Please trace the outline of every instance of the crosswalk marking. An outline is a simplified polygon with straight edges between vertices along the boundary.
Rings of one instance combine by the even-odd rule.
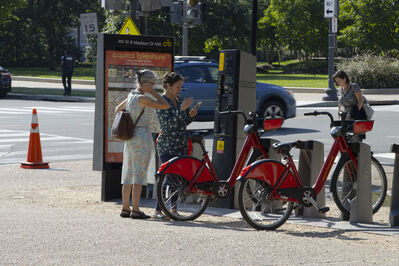
[[[58,106],[56,107],[32,107],[10,108],[0,108],[0,115],[4,115],[5,114],[10,115],[31,114],[33,108],[36,108],[38,113],[45,113],[56,114],[70,112],[93,112],[95,111],[94,107],[69,106]]]
[[[43,155],[43,160],[49,161],[79,159],[92,159],[92,154],[93,140],[73,137],[41,133],[40,136]],[[5,164],[14,164],[26,160],[27,152],[27,148],[29,141],[30,131],[11,130],[5,129],[0,129],[0,165]]]

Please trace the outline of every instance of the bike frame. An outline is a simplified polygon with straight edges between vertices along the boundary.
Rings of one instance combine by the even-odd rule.
[[[332,146],[326,159],[323,164],[322,168],[319,173],[318,177],[316,181],[312,187],[316,193],[317,196],[324,186],[328,176],[332,168],[333,164],[338,152],[347,153],[354,164],[356,170],[358,166],[356,157],[351,151],[347,142],[344,136],[340,136],[335,138]],[[300,177],[295,164],[291,155],[287,159],[286,168],[273,187],[271,193],[273,197],[282,199],[287,200],[286,196],[281,196],[277,191],[284,182],[290,171],[291,172],[297,185],[296,187],[303,187]],[[288,196],[288,200],[293,202],[297,202],[299,200]]]
[[[245,141],[242,147],[238,157],[227,181],[230,187],[234,187],[241,170],[242,170],[248,158],[251,148],[260,150],[265,158],[268,158],[268,153],[261,144],[256,132],[246,136]],[[193,187],[199,177],[207,165],[209,169],[214,182],[218,182],[219,180],[216,173],[215,169],[209,157],[207,152],[204,150],[203,158],[202,158],[200,166],[187,187],[186,191],[191,191],[195,190]],[[200,192],[211,195],[213,193],[207,193],[203,191],[196,190],[195,192]]]

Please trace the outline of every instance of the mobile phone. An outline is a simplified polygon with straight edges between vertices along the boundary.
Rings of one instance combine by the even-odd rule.
[[[199,107],[202,103],[200,100],[193,108],[194,109],[198,109]]]

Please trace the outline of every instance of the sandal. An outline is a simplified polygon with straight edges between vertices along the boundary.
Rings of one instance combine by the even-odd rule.
[[[130,208],[129,210],[122,209],[120,215],[122,218],[126,218],[130,217],[131,213],[131,212]]]
[[[130,216],[133,219],[147,219],[151,217],[147,215],[144,212],[140,211],[138,211],[132,210]]]

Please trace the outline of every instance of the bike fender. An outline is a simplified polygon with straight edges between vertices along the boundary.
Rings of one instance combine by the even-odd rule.
[[[286,168],[286,166],[280,162],[275,160],[267,159],[257,161],[246,167],[242,170],[238,178],[239,182],[240,181],[245,178],[253,178],[265,181],[272,186],[274,186],[279,178],[283,173]],[[289,188],[298,186],[292,173],[293,172],[289,172],[283,183],[281,184],[280,188]]]
[[[201,165],[201,161],[195,157],[187,156],[181,157],[175,157],[168,161],[162,164],[158,170],[157,175],[176,174],[182,176],[190,181],[193,177]],[[196,182],[206,182],[213,181],[212,175],[207,167],[205,167],[201,174]]]

